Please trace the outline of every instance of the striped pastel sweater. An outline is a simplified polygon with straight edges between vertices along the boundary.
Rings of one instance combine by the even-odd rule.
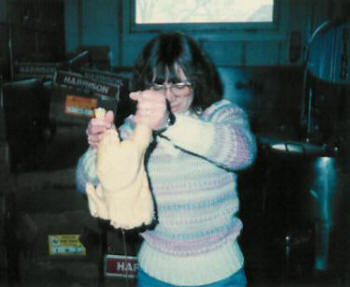
[[[245,168],[253,162],[256,151],[255,139],[250,132],[246,115],[242,110],[227,100],[221,100],[205,110],[199,118],[193,114],[176,115],[176,123],[159,137],[155,148],[150,154],[146,166],[157,210],[157,224],[154,229],[143,232],[144,243],[139,254],[139,263],[143,270],[160,280],[179,285],[197,285],[210,283],[227,277],[243,266],[243,258],[236,241],[243,224],[235,215],[240,207],[236,187],[236,175],[233,171]],[[87,152],[79,161],[77,169],[77,186],[82,188],[87,180],[96,181],[93,172],[93,153]],[[126,139],[133,131],[132,122],[129,118],[120,129],[121,136]],[[216,266],[215,272],[211,267],[214,261]]]

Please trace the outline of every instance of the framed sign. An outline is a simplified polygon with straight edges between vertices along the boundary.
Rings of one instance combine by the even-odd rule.
[[[98,107],[97,106],[98,100],[95,98],[90,98],[68,94],[66,97],[65,102],[65,113],[77,116],[82,116],[93,117],[94,113],[94,109]]]
[[[49,236],[48,234],[49,255],[52,256],[85,256],[86,254],[86,250],[84,246],[82,244],[79,239],[80,234],[50,234]]]

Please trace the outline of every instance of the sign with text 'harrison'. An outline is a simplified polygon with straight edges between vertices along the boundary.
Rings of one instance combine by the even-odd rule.
[[[137,261],[137,257],[133,256],[115,255],[106,255],[105,258],[105,267],[104,265],[105,272],[105,276],[110,277],[118,277],[131,278],[135,278],[137,273],[137,267],[138,263]]]
[[[88,90],[97,95],[107,96],[115,98],[119,96],[119,90],[117,86],[106,83],[99,82],[82,76],[79,74],[68,72],[58,71],[54,76],[54,83],[60,86],[64,86],[77,89]]]
[[[14,69],[15,77],[17,80],[36,77],[43,78],[41,77],[49,78],[53,79],[52,78],[57,69],[57,63],[39,63],[19,62],[15,62],[14,65]]]

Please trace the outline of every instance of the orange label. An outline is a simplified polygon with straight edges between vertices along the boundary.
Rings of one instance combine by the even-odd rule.
[[[65,113],[79,116],[92,117],[94,116],[94,110],[97,106],[97,99],[95,98],[89,98],[72,95],[68,95],[66,96],[65,105]]]

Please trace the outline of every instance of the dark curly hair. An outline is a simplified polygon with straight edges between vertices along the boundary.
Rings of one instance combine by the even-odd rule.
[[[175,32],[162,33],[147,43],[135,63],[131,85],[131,90],[142,90],[148,88],[153,82],[162,83],[166,80],[173,83],[182,82],[177,72],[178,66],[182,69],[187,79],[192,85],[194,96],[191,108],[194,110],[203,110],[222,98],[222,84],[215,66],[203,52],[197,43],[191,38],[183,33]]]

